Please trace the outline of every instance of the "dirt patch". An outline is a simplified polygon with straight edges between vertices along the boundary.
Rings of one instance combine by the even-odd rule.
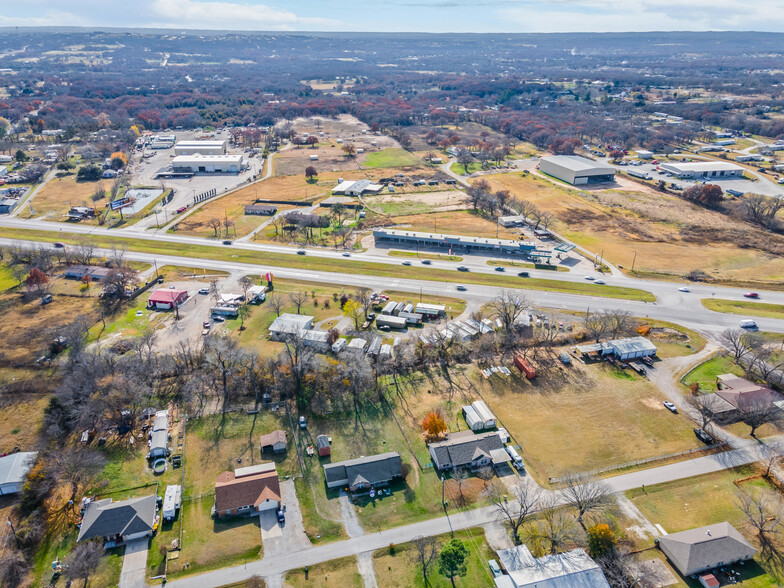
[[[665,408],[661,402],[661,401],[655,398],[644,398],[640,400],[645,406],[654,410],[664,410]]]

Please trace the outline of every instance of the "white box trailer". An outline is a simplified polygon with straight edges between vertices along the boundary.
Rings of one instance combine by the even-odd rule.
[[[649,180],[653,177],[648,173],[644,171],[640,170],[632,169],[627,169],[626,172],[630,176],[642,179]]]
[[[163,502],[162,515],[164,520],[173,520],[176,516],[176,512],[180,509],[182,497],[182,489],[180,485],[168,485],[166,489]]]

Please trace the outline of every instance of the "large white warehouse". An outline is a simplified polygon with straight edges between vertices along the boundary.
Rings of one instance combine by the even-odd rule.
[[[735,179],[742,178],[743,174],[743,168],[732,163],[713,161],[706,161],[702,162],[678,163],[672,162],[666,163],[662,163],[660,167],[665,171],[669,172],[675,176],[682,179]]]
[[[613,182],[615,171],[613,167],[579,156],[572,156],[556,155],[540,159],[539,170],[544,173],[574,185],[582,185],[596,183]]]
[[[193,140],[191,141],[180,141],[175,146],[175,155],[179,156],[184,155],[193,155],[197,154],[206,155],[221,155],[227,152],[227,140]]]
[[[186,171],[194,173],[240,173],[243,163],[243,154],[231,155],[196,155],[184,155],[175,157],[172,161],[171,164],[174,171]]]

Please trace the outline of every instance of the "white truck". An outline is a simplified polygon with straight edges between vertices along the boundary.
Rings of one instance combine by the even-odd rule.
[[[631,169],[627,169],[626,172],[630,176],[646,180],[652,179],[649,173],[641,170]]]
[[[522,458],[512,446],[506,446],[505,448],[507,452],[511,458],[514,465],[518,470],[522,471],[524,468],[524,464]]]

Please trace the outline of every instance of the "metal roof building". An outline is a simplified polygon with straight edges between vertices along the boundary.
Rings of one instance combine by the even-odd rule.
[[[499,550],[497,554],[507,574],[495,578],[495,585],[500,588],[606,588],[610,587],[600,567],[583,549],[579,548],[563,553],[534,558],[526,545],[519,545],[511,548]]]
[[[562,180],[573,185],[582,185],[596,183],[613,182],[615,171],[613,167],[579,156],[556,155],[541,158],[538,171]]]
[[[193,173],[239,173],[242,168],[244,159],[242,154],[232,155],[196,155],[181,155],[173,158],[171,163],[173,171],[185,171]]]
[[[480,237],[474,237],[389,229],[377,229],[372,232],[376,243],[393,243],[402,244],[413,247],[431,248],[465,252],[469,253],[474,252],[500,254],[527,255],[535,250],[537,244],[527,241],[519,241]]]
[[[660,167],[666,171],[681,179],[711,179],[715,180],[722,179],[738,179],[743,177],[743,168],[732,163],[713,161],[677,163],[674,162],[662,163]]]
[[[311,329],[314,316],[301,315],[290,313],[283,313],[273,321],[268,330],[271,336],[298,335],[303,331]]]
[[[204,155],[221,155],[226,153],[227,149],[227,140],[191,140],[189,141],[181,141],[175,144],[175,154],[178,156],[183,156],[199,154]]]
[[[0,496],[21,492],[24,478],[31,467],[37,455],[37,452],[20,452],[0,458]]]

